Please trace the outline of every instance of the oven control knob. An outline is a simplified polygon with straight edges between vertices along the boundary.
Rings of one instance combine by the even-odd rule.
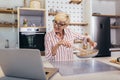
[[[39,31],[39,29],[36,29],[36,31]]]

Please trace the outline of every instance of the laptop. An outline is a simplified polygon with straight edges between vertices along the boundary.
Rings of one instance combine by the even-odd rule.
[[[52,72],[52,74],[48,72],[52,70],[50,69],[45,68],[44,70],[43,66],[43,65],[41,57],[40,51],[36,49],[0,49],[0,65],[2,70],[5,75],[5,76],[10,77],[20,78],[23,79],[38,80],[47,80],[52,76],[53,76],[54,73],[57,72],[57,69],[53,69]],[[44,71],[47,70],[49,71],[47,72]],[[49,73],[49,75],[45,75],[47,74]]]

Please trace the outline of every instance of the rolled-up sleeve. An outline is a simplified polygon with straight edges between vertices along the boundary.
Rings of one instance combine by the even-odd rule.
[[[74,39],[78,39],[83,40],[86,38],[85,36],[78,33],[76,33],[72,32]]]
[[[87,44],[87,38],[89,37],[79,34],[80,33],[75,33],[73,32],[74,39],[79,39],[83,41],[83,44]]]

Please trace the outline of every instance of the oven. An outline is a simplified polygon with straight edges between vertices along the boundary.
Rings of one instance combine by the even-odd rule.
[[[46,31],[46,29],[44,28],[41,29],[37,28],[21,28],[19,34],[19,47],[22,48],[35,49],[39,49],[40,51],[44,51],[45,49],[44,42],[44,38]]]

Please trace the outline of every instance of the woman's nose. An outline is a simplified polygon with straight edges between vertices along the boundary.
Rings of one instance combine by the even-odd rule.
[[[53,27],[58,29],[60,27],[56,25]]]

